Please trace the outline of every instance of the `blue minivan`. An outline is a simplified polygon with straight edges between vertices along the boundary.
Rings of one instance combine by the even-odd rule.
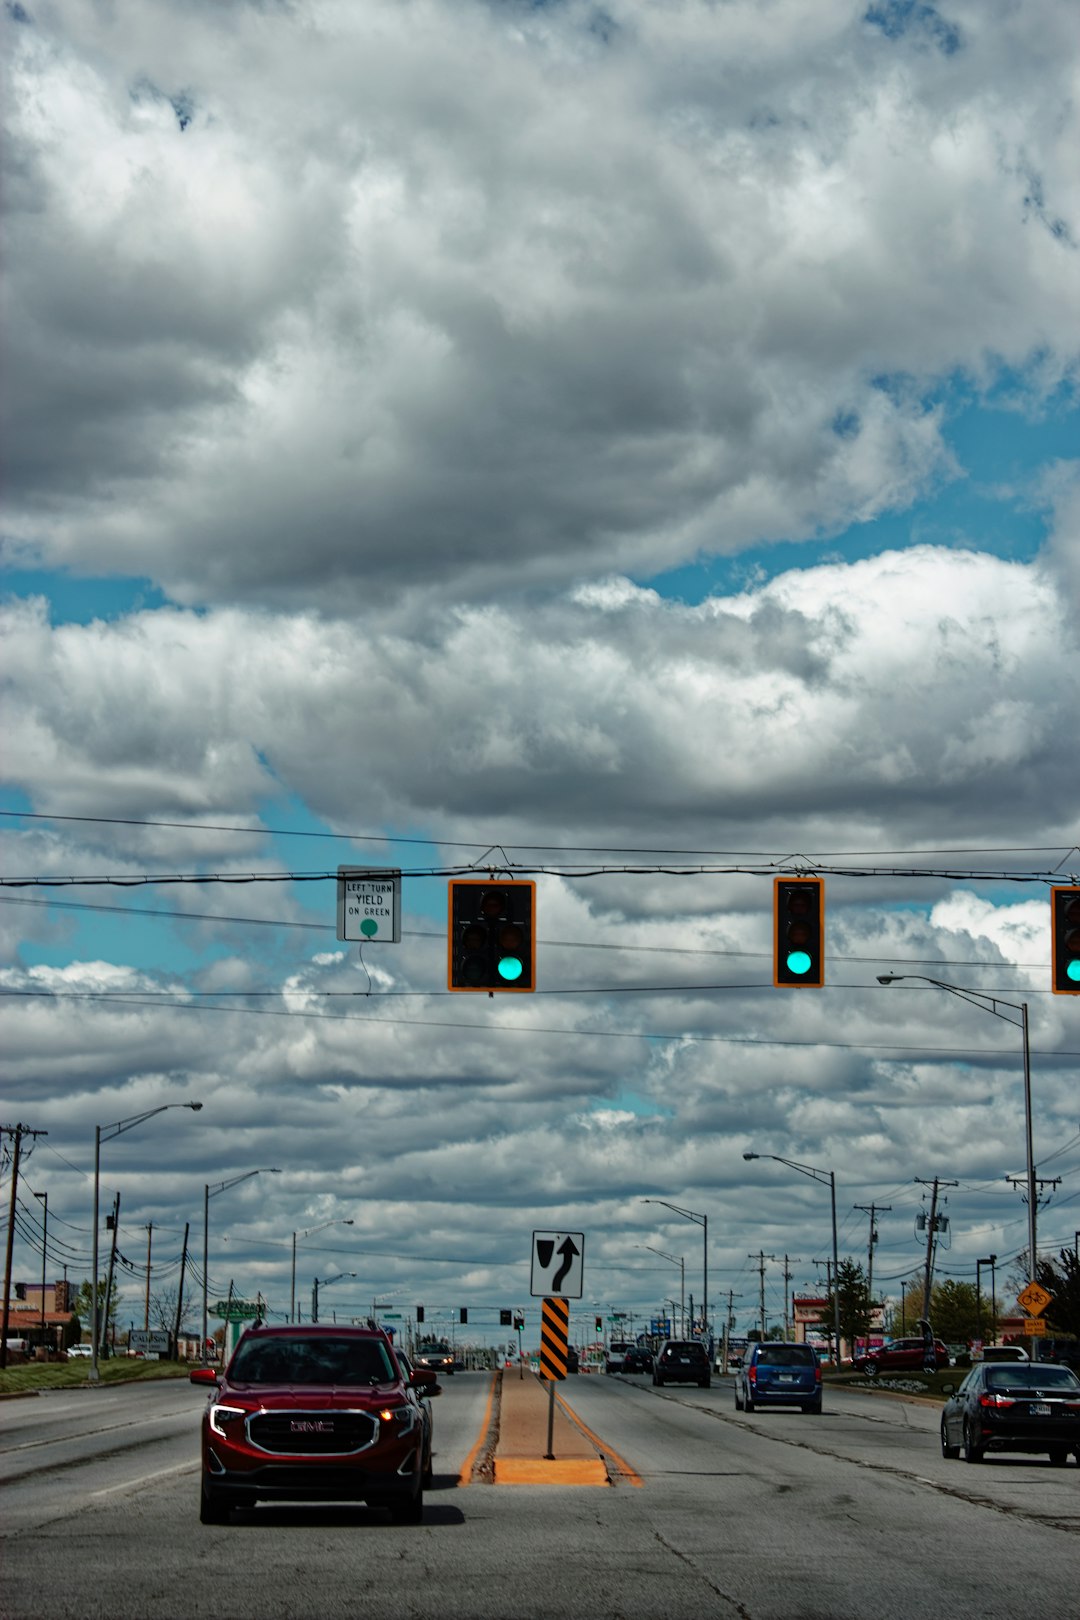
[[[822,1409],[822,1383],[820,1362],[812,1345],[784,1342],[759,1342],[748,1344],[742,1366],[735,1377],[735,1409],[753,1412],[757,1406],[776,1405],[799,1405],[804,1412],[820,1413]]]

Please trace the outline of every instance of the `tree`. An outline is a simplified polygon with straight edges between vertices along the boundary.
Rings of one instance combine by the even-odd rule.
[[[931,1296],[930,1319],[936,1336],[946,1342],[956,1344],[964,1343],[979,1336],[980,1326],[983,1338],[993,1336],[989,1331],[993,1326],[989,1301],[983,1301],[980,1315],[979,1296],[973,1284],[946,1279],[933,1285]]]
[[[106,1309],[106,1283],[104,1279],[99,1279],[97,1294],[99,1339],[104,1343],[113,1337],[119,1301],[119,1291],[114,1278],[110,1298]],[[75,1312],[79,1322],[81,1332],[88,1340],[92,1333],[93,1301],[91,1281],[85,1280],[81,1286],[75,1304]]]
[[[839,1324],[841,1336],[852,1347],[857,1338],[865,1334],[870,1317],[871,1305],[867,1278],[863,1266],[848,1258],[839,1260],[836,1293],[839,1304]],[[831,1329],[835,1319],[833,1294],[830,1294],[821,1313],[821,1327],[827,1331]]]
[[[1080,1261],[1074,1251],[1063,1247],[1056,1261],[1039,1260],[1037,1267],[1037,1281],[1054,1297],[1044,1314],[1049,1330],[1059,1336],[1074,1336],[1080,1339]]]

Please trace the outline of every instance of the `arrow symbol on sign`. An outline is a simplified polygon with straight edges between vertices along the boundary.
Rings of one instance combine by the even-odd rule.
[[[563,1282],[572,1268],[573,1261],[580,1252],[571,1238],[567,1237],[559,1247],[557,1252],[562,1258],[563,1263],[553,1277],[551,1286],[553,1293],[558,1293]]]

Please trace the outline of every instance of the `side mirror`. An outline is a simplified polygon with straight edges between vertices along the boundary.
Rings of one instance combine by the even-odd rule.
[[[221,1376],[217,1370],[212,1367],[200,1367],[193,1368],[189,1375],[189,1380],[192,1384],[203,1385],[218,1385]]]
[[[940,1387],[942,1393],[947,1396],[955,1392],[957,1386],[951,1382],[943,1382]]]
[[[437,1380],[437,1375],[433,1370],[417,1368],[413,1371],[411,1383],[418,1396],[435,1396],[442,1392],[441,1386]]]

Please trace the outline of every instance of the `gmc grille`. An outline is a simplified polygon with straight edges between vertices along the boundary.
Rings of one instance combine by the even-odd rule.
[[[327,1455],[359,1452],[373,1444],[378,1434],[378,1420],[367,1412],[354,1410],[258,1412],[248,1419],[248,1436],[252,1446],[275,1455]]]

